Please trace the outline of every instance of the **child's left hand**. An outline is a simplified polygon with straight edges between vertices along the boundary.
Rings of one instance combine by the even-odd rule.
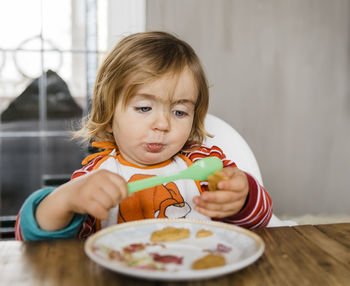
[[[225,167],[220,172],[225,176],[229,178],[228,180],[220,181],[217,186],[218,190],[214,192],[203,192],[200,196],[194,197],[193,201],[195,204],[195,210],[204,215],[208,216],[212,218],[222,218],[231,216],[237,213],[241,210],[245,203],[248,193],[249,189],[248,180],[246,174],[242,171],[236,167]]]

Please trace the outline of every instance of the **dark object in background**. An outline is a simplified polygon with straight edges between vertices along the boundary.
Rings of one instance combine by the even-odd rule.
[[[0,240],[13,240],[15,237],[15,228],[16,216],[0,216]]]
[[[60,182],[68,181],[73,171],[81,167],[81,161],[87,153],[78,143],[71,140],[70,133],[73,123],[81,119],[82,109],[74,100],[69,91],[67,84],[53,70],[46,73],[47,79],[47,131],[67,131],[66,136],[56,136],[44,137],[36,136],[20,137],[16,136],[12,137],[7,136],[0,139],[0,216],[12,216],[17,214],[24,201],[31,193],[45,185],[58,184],[57,180],[53,182],[53,178],[60,178]],[[1,115],[0,132],[18,132],[39,131],[39,86],[39,79],[35,79],[29,85],[8,107]]]
[[[59,75],[51,70],[46,71],[47,95],[47,119],[64,119],[82,117],[82,108],[75,102],[70,93],[67,85]],[[15,100],[11,102],[7,109],[1,114],[1,120],[3,123],[23,120],[39,120],[39,78],[33,81]]]

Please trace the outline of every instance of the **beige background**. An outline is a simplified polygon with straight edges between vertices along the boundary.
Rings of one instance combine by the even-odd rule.
[[[343,0],[177,0],[147,0],[146,5],[146,30],[164,30],[175,33],[194,47],[203,62],[211,87],[211,103],[210,112],[225,120],[237,129],[248,142],[255,154],[260,166],[265,185],[272,197],[276,215],[328,214],[350,214],[350,189],[349,185],[350,171],[350,118],[349,69],[350,1]]]

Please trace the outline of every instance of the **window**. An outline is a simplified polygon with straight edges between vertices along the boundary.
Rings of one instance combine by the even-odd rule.
[[[26,196],[44,185],[55,185],[67,179],[74,170],[80,167],[80,162],[87,152],[75,142],[71,141],[72,124],[78,122],[87,111],[98,66],[106,54],[107,46],[107,0],[29,0],[13,0],[0,2],[0,112],[1,116],[0,127],[0,215],[16,215]]]

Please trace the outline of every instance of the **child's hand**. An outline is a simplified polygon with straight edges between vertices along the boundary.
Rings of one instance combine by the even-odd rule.
[[[231,167],[226,167],[220,171],[223,175],[229,178],[228,180],[220,181],[217,186],[218,190],[214,192],[205,192],[199,196],[194,198],[195,209],[202,214],[208,216],[212,218],[222,218],[226,217],[231,216],[239,212],[244,205],[248,194],[249,189],[248,180],[245,173],[237,168]]]
[[[126,182],[121,176],[109,171],[101,169],[79,177],[69,182],[69,190],[67,190],[67,207],[71,212],[85,214],[89,214],[99,219],[104,219],[108,218],[108,211],[128,196],[128,192]]]
[[[43,200],[39,205],[36,211],[36,220],[41,228],[47,230],[56,230],[61,229],[67,226],[73,217],[75,213],[85,214],[89,214],[99,219],[107,219],[109,214],[108,211],[128,196],[127,184],[122,177],[112,172],[105,170],[97,170],[72,180],[60,186]]]

